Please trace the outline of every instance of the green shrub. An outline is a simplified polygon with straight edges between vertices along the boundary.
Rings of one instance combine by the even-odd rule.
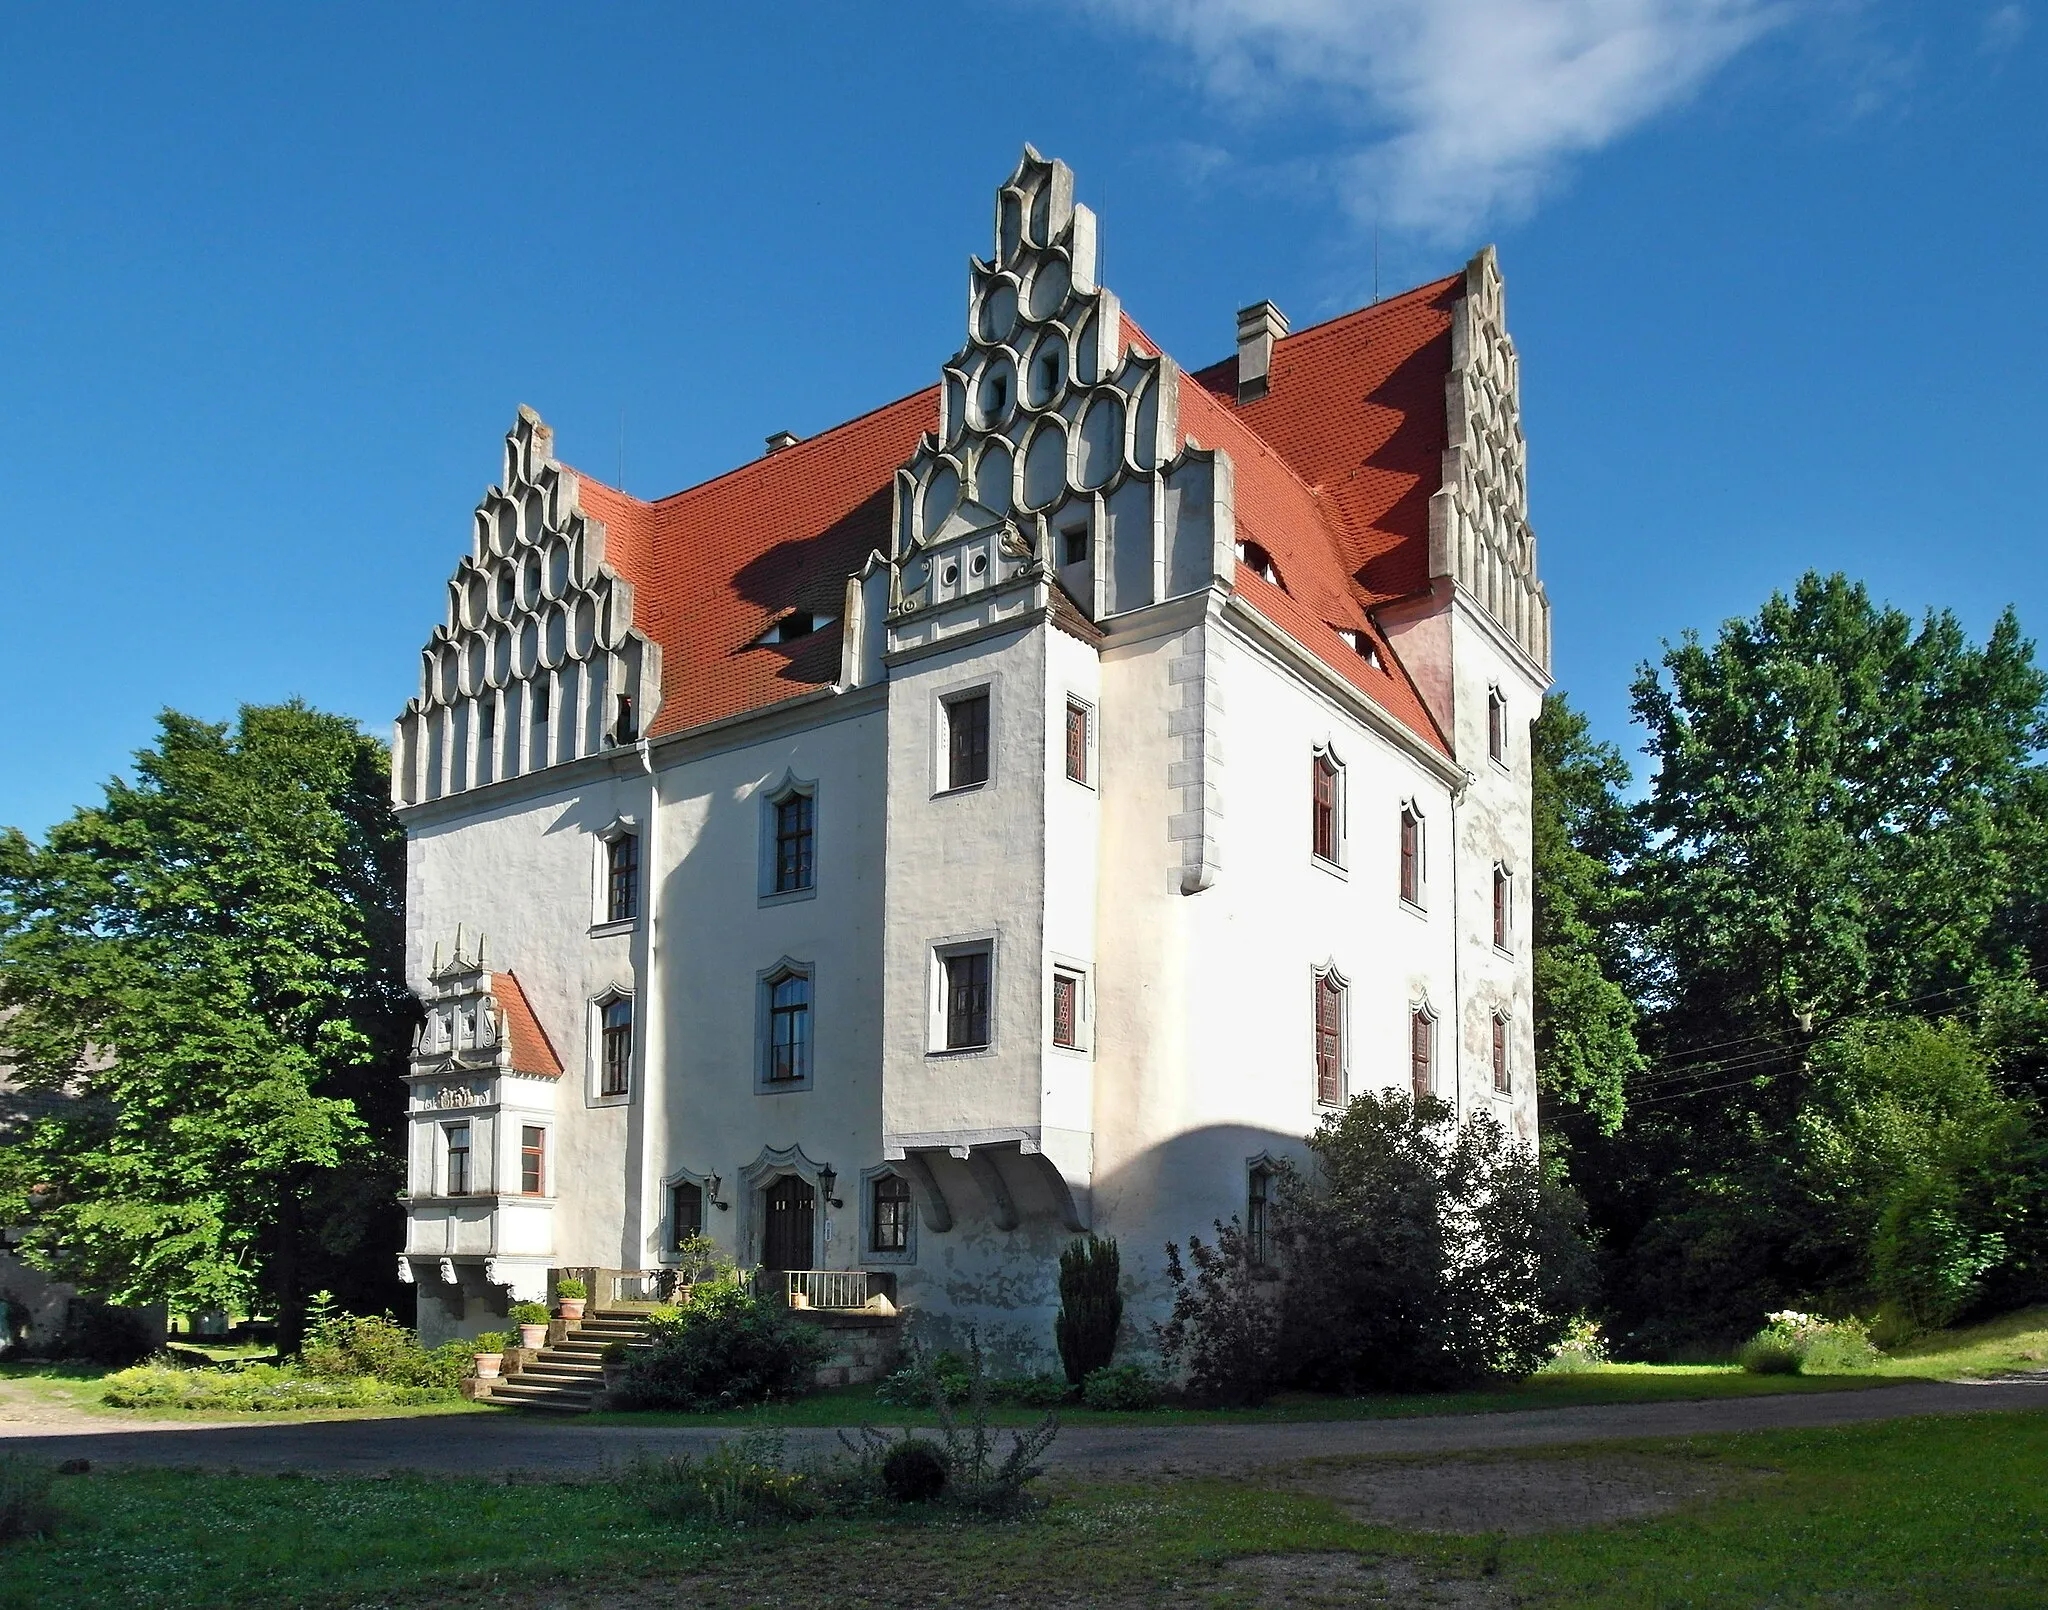
[[[556,1299],[576,1301],[587,1300],[589,1290],[585,1282],[572,1277],[559,1280],[554,1287]]]
[[[1083,1384],[1082,1399],[1087,1408],[1102,1411],[1144,1411],[1158,1407],[1162,1394],[1160,1384],[1149,1371],[1138,1365],[1100,1367],[1090,1373]]]
[[[1586,1316],[1580,1316],[1572,1321],[1549,1360],[1542,1364],[1537,1373],[1550,1374],[1571,1374],[1592,1372],[1605,1367],[1609,1361],[1600,1325]]]
[[[447,1401],[458,1395],[452,1387],[393,1385],[368,1376],[352,1379],[313,1378],[292,1367],[256,1365],[229,1370],[213,1369],[184,1370],[162,1365],[144,1365],[108,1376],[102,1385],[103,1400],[113,1407],[259,1413],[373,1407],[400,1407]]]
[[[997,1402],[1025,1407],[1051,1408],[1067,1401],[1074,1395],[1074,1390],[1063,1375],[1039,1374],[1025,1377],[1000,1378],[991,1382],[991,1393]]]
[[[652,1515],[666,1520],[736,1526],[802,1519],[818,1513],[821,1505],[810,1473],[784,1468],[784,1435],[778,1431],[751,1431],[720,1443],[701,1458],[683,1454],[656,1460],[641,1452],[627,1469],[625,1482],[642,1493]]]
[[[926,1407],[930,1405],[934,1386],[950,1404],[965,1399],[970,1381],[968,1366],[958,1354],[948,1350],[914,1360],[885,1378],[875,1391],[878,1402],[897,1407]]]
[[[761,1301],[739,1277],[695,1285],[681,1304],[653,1311],[648,1322],[653,1344],[626,1361],[618,1396],[621,1407],[704,1412],[796,1397],[812,1388],[816,1369],[829,1356],[830,1348],[817,1328],[797,1321],[778,1303]]]
[[[469,1373],[474,1343],[452,1341],[432,1350],[422,1349],[414,1332],[388,1316],[356,1316],[336,1312],[323,1304],[316,1304],[313,1321],[301,1350],[299,1368],[302,1375],[317,1380],[350,1381],[368,1377],[391,1386],[453,1388]]]
[[[1077,1239],[1061,1253],[1059,1283],[1061,1308],[1055,1322],[1055,1339],[1068,1382],[1078,1387],[1092,1373],[1111,1364],[1123,1310],[1118,1247],[1114,1239],[1099,1239],[1091,1234],[1084,1240]]]
[[[1864,1324],[1858,1320],[1829,1321],[1791,1310],[1768,1315],[1766,1326],[1740,1348],[1738,1359],[1745,1371],[1756,1374],[1841,1374],[1868,1370],[1875,1365],[1878,1356]]]
[[[925,1503],[938,1498],[948,1483],[948,1471],[944,1453],[930,1441],[906,1438],[893,1446],[881,1461],[879,1469],[880,1480],[889,1497],[897,1503]]]
[[[1167,1274],[1175,1293],[1168,1321],[1154,1328],[1167,1365],[1183,1373],[1188,1394],[1201,1403],[1255,1406],[1283,1385],[1284,1369],[1280,1343],[1281,1316],[1272,1272],[1258,1261],[1239,1221],[1217,1221],[1213,1247],[1190,1235],[1186,1265],[1176,1244],[1167,1243]]]
[[[531,1324],[547,1324],[552,1316],[545,1304],[533,1302],[522,1302],[511,1305],[507,1314],[508,1322],[514,1325]]]
[[[1012,1432],[1009,1451],[998,1455],[998,1438],[987,1417],[994,1396],[976,1331],[969,1327],[966,1388],[958,1402],[965,1416],[954,1413],[954,1403],[939,1386],[935,1371],[925,1368],[932,1409],[937,1417],[948,1470],[948,1496],[960,1508],[987,1513],[1011,1513],[1027,1504],[1029,1483],[1043,1472],[1036,1462],[1058,1433],[1057,1415],[1050,1413],[1031,1431]]]
[[[1531,1374],[1545,1362],[1593,1298],[1594,1263],[1583,1234],[1584,1210],[1575,1194],[1548,1174],[1531,1146],[1514,1138],[1484,1109],[1461,1120],[1450,1103],[1391,1090],[1357,1096],[1309,1137],[1313,1172],[1283,1179],[1274,1222],[1283,1269],[1299,1276],[1281,1284],[1282,1350],[1295,1385],[1337,1392],[1432,1389]]]
[[[55,1531],[60,1512],[52,1496],[53,1473],[47,1465],[0,1453],[0,1543],[44,1537]]]

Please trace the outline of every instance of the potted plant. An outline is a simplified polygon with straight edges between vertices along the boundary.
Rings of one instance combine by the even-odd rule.
[[[513,1304],[508,1312],[508,1319],[518,1327],[521,1347],[536,1350],[546,1347],[550,1316],[545,1304],[533,1302]]]
[[[588,1293],[587,1285],[579,1279],[565,1278],[556,1283],[555,1292],[559,1317],[566,1321],[580,1321],[584,1314]]]
[[[484,1332],[473,1338],[475,1374],[478,1379],[495,1379],[500,1377],[503,1351],[506,1339],[501,1332]]]

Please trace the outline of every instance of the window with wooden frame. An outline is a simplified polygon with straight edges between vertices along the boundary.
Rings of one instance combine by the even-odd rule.
[[[1273,1261],[1272,1213],[1277,1182],[1274,1171],[1262,1165],[1255,1165],[1249,1170],[1248,1181],[1246,1223],[1247,1252],[1254,1267],[1269,1268]]]
[[[1340,790],[1341,768],[1333,755],[1326,751],[1318,751],[1312,759],[1312,851],[1318,859],[1334,864],[1340,860],[1341,824]]]
[[[444,1195],[459,1196],[471,1194],[471,1131],[469,1123],[463,1123],[444,1126]]]
[[[1508,764],[1507,743],[1507,711],[1506,698],[1498,686],[1489,689],[1487,709],[1487,743],[1489,760],[1504,767]]]
[[[1410,1064],[1412,1092],[1417,1102],[1433,1093],[1433,1060],[1435,1017],[1425,1002],[1412,1009],[1410,1024]]]
[[[1423,902],[1424,856],[1423,823],[1419,810],[1410,802],[1401,808],[1399,830],[1399,898],[1409,905],[1420,907]]]
[[[789,893],[813,889],[815,874],[814,843],[815,821],[815,799],[806,792],[791,792],[774,803],[774,859],[772,889],[776,893]]]
[[[764,1079],[769,1085],[786,1085],[806,1082],[810,1074],[811,1020],[811,981],[806,974],[786,969],[766,979],[768,1025]]]
[[[640,864],[638,835],[632,833],[619,833],[608,841],[606,848],[606,922],[622,922],[637,920]]]
[[[1509,1043],[1509,1017],[1503,1012],[1496,1012],[1492,1019],[1492,1080],[1495,1093],[1504,1095],[1510,1094],[1512,1088]]]
[[[1067,779],[1085,784],[1090,782],[1089,758],[1091,713],[1087,705],[1075,700],[1069,700],[1066,705],[1065,722],[1065,765]]]
[[[598,1093],[600,1097],[621,1097],[629,1093],[633,1050],[633,1003],[630,997],[614,996],[599,1005],[600,1032]]]
[[[1055,970],[1052,982],[1052,1039],[1055,1046],[1072,1049],[1080,1046],[1080,1030],[1082,979],[1077,973]]]
[[[521,1194],[538,1197],[546,1192],[546,1132],[543,1126],[522,1125],[521,1132],[520,1170]]]
[[[1334,1106],[1343,1102],[1345,983],[1333,969],[1316,973],[1314,984],[1314,1011],[1316,1099],[1320,1104]]]
[[[958,789],[979,785],[988,781],[990,767],[990,697],[986,688],[949,699],[944,704],[947,745],[947,788]]]
[[[991,1042],[991,989],[992,957],[990,949],[980,947],[952,952],[943,958],[944,988],[944,1043],[947,1050],[985,1049]]]
[[[1492,876],[1492,942],[1497,949],[1505,951],[1511,949],[1512,931],[1511,925],[1512,877],[1506,866],[1496,863]]]
[[[874,1177],[870,1183],[870,1251],[878,1253],[904,1253],[910,1248],[912,1195],[909,1181],[898,1174],[886,1173]]]
[[[679,1250],[691,1239],[702,1235],[704,1223],[704,1191],[701,1185],[692,1181],[677,1181],[670,1186],[670,1250]]]

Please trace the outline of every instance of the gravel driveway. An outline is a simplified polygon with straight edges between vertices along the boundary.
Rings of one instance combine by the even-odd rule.
[[[1834,1426],[1905,1417],[2048,1407],[2048,1376],[1971,1383],[1919,1383],[1854,1391],[1401,1419],[1196,1426],[1071,1427],[1063,1431],[1045,1461],[1050,1469],[1092,1477],[1169,1473],[1231,1473],[1327,1455],[1430,1454],[1769,1429]],[[737,1433],[731,1428],[601,1425],[509,1412],[487,1416],[391,1418],[287,1424],[149,1425],[71,1414],[62,1430],[41,1413],[33,1420],[0,1417],[0,1448],[47,1459],[89,1458],[96,1464],[376,1473],[397,1469],[472,1474],[584,1475],[645,1449],[653,1453],[700,1451]],[[792,1429],[790,1450],[836,1447],[832,1431]]]

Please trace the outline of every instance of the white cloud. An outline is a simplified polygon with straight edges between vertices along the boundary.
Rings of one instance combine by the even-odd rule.
[[[2018,4],[2003,4],[1987,13],[1982,26],[1981,45],[1986,54],[2003,55],[2017,45],[2028,29],[2030,19],[2024,7]]]
[[[1305,93],[1323,94],[1359,129],[1362,141],[1336,162],[1345,201],[1361,219],[1438,237],[1467,236],[1489,218],[1523,215],[1575,157],[1599,149],[1694,92],[1736,53],[1784,19],[1797,0],[1092,0],[1097,11],[1169,40],[1189,53],[1210,90],[1255,110],[1297,105]]]

